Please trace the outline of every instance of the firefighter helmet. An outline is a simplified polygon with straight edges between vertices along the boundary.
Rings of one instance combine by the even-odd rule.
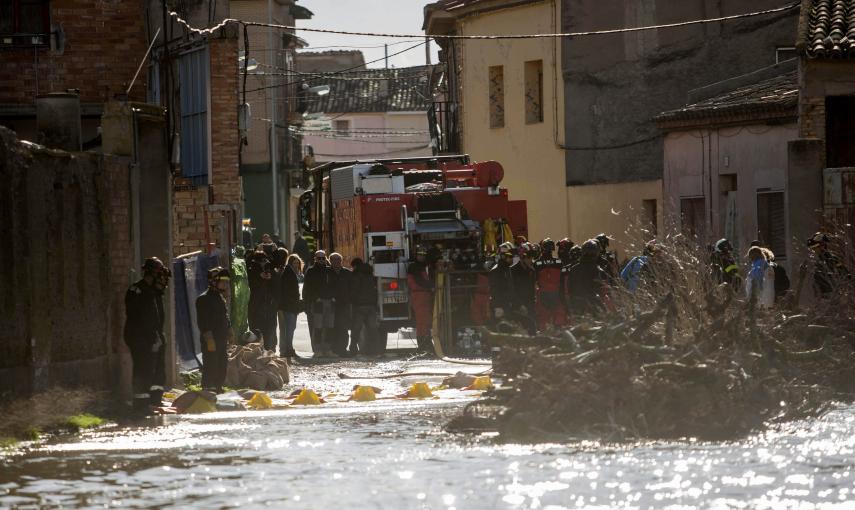
[[[594,238],[600,246],[602,251],[606,251],[608,249],[610,240],[613,238],[604,233],[600,233]]]
[[[831,240],[830,236],[823,232],[816,232],[812,237],[807,240],[807,246],[811,248],[818,246],[827,246]]]
[[[726,238],[722,238],[715,243],[715,253],[726,253],[732,251],[732,246],[730,242]]]
[[[428,253],[428,248],[424,246],[418,246],[416,251],[416,255],[422,255],[426,256]]]
[[[584,260],[591,260],[595,259],[599,257],[601,252],[601,244],[595,239],[590,239],[582,244],[581,251],[581,258]]]
[[[574,245],[572,241],[567,238],[562,238],[557,244],[559,254],[567,254]]]
[[[165,288],[168,284],[168,282],[172,275],[171,271],[170,271],[158,257],[150,257],[145,260],[142,269],[143,276],[150,276],[154,278],[155,283]]]
[[[547,237],[541,241],[540,246],[543,255],[544,254],[551,255],[555,248],[555,242],[551,238]]]
[[[228,269],[218,266],[213,268],[208,271],[208,282],[211,287],[216,286],[217,282],[230,279],[230,273]]]
[[[500,245],[498,249],[499,256],[513,256],[514,248],[513,244],[509,242],[505,242]]]
[[[535,258],[539,255],[537,247],[534,243],[526,242],[520,248],[520,254],[522,257]]]

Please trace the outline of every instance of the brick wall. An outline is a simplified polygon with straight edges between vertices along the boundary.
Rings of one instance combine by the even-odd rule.
[[[64,35],[61,47],[41,48],[34,52],[33,48],[0,49],[0,103],[33,103],[36,95],[73,88],[80,89],[81,102],[101,103],[123,91],[132,78],[146,50],[146,41],[144,0],[111,1],[71,0],[52,0],[49,5],[52,30],[61,29]],[[143,99],[145,95],[146,74],[142,72],[130,96],[135,99]]]
[[[210,39],[211,107],[212,166],[213,202],[219,204],[239,204],[241,196],[238,156],[239,150],[238,112],[239,97],[238,69],[235,63],[238,59],[238,46],[236,38]]]
[[[226,32],[224,36],[209,38],[211,107],[210,112],[212,176],[210,186],[189,186],[184,179],[176,179],[173,191],[173,254],[178,255],[206,249],[209,242],[220,245],[218,222],[222,212],[210,209],[210,205],[223,205],[239,207],[241,200],[241,182],[238,157],[239,149],[238,115],[239,93],[238,69],[235,63],[238,57],[238,42],[234,33]]]

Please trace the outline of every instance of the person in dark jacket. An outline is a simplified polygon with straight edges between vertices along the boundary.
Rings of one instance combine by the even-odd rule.
[[[530,334],[534,334],[536,330],[536,322],[532,316],[532,312],[535,308],[537,277],[534,265],[536,250],[535,244],[526,242],[519,251],[519,259],[511,268],[514,289],[516,296],[516,320],[522,324]]]
[[[358,258],[354,258],[351,262],[352,272],[350,290],[352,305],[351,343],[357,343],[359,352],[365,355],[381,355],[385,353],[385,341],[381,341],[378,329],[378,294],[376,278],[374,277],[372,267]]]
[[[512,245],[506,242],[499,246],[499,254],[497,264],[489,271],[490,293],[490,305],[493,317],[497,321],[501,320],[517,309],[517,305],[518,295],[515,288],[512,270],[512,264],[514,256],[514,250]]]
[[[312,350],[316,357],[328,357],[333,355],[329,344],[331,340],[335,319],[334,295],[331,283],[331,269],[324,250],[318,250],[315,254],[314,263],[305,272],[302,298],[306,308],[311,335]]]
[[[274,267],[263,251],[258,250],[248,259],[248,279],[250,290],[250,296],[248,308],[249,329],[261,333],[265,350],[275,350],[277,343],[277,337],[276,333],[277,321],[276,285]]]
[[[714,277],[719,284],[729,284],[736,292],[741,286],[741,277],[739,273],[739,266],[735,258],[732,253],[733,248],[729,240],[723,238],[715,243],[713,252],[711,258],[711,263]]]
[[[283,330],[280,337],[279,353],[280,357],[298,357],[293,347],[293,340],[298,315],[302,310],[302,304],[300,299],[299,280],[302,275],[303,263],[298,255],[293,254],[288,257],[286,265],[279,274],[278,303],[280,311],[280,326]]]
[[[124,339],[130,351],[133,365],[133,406],[136,411],[147,415],[150,406],[161,407],[165,381],[165,348],[163,295],[172,274],[157,257],[146,258],[142,268],[143,278],[129,287],[125,296],[126,318],[124,329]]]
[[[834,253],[830,248],[832,236],[823,232],[816,232],[806,243],[812,254],[814,269],[814,291],[816,296],[822,298],[829,298],[837,290],[841,283],[849,279],[850,275],[841,257]]]
[[[604,309],[604,301],[609,280],[609,274],[600,267],[601,255],[601,246],[594,238],[587,241],[582,245],[580,262],[569,270],[565,279],[568,310],[574,316],[601,313]]]
[[[307,240],[302,236],[300,232],[294,232],[294,241],[291,253],[299,256],[301,260],[305,263],[311,262],[311,254],[309,246]]]
[[[352,273],[350,269],[343,267],[343,259],[339,253],[333,253],[329,256],[331,273],[330,281],[335,311],[335,317],[330,348],[337,356],[355,356],[358,352],[358,346],[356,340],[351,341],[349,334],[351,315],[351,304],[350,287]]]
[[[226,376],[227,364],[227,346],[233,340],[230,320],[226,300],[226,295],[230,288],[230,274],[228,270],[221,267],[216,267],[208,271],[208,289],[196,299],[196,316],[203,356],[202,377],[201,385],[203,389],[221,394]]]

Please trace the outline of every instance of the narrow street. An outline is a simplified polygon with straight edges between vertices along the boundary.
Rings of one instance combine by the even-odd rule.
[[[491,435],[453,435],[442,429],[478,392],[449,389],[435,392],[436,399],[408,400],[382,398],[404,391],[410,383],[424,381],[437,386],[442,376],[406,376],[410,373],[477,373],[488,367],[392,357],[384,361],[299,362],[294,365],[292,381],[285,390],[271,394],[276,399],[303,385],[330,397],[325,405],[265,411],[240,411],[162,417],[135,428],[106,427],[71,438],[61,438],[0,460],[0,508],[119,507],[164,507],[178,504],[216,508],[332,508],[347,500],[347,508],[441,508],[446,509],[663,507],[676,503],[691,508],[738,504],[767,509],[813,500],[822,509],[850,500],[855,474],[850,462],[855,451],[854,408],[842,406],[819,419],[790,424],[783,428],[730,443],[659,442],[612,446],[591,442],[526,445],[495,443]],[[371,403],[343,402],[355,382],[381,387],[381,398]],[[304,322],[298,330],[298,352],[309,348]],[[341,379],[339,373],[366,379]],[[399,372],[401,377],[377,378]]]

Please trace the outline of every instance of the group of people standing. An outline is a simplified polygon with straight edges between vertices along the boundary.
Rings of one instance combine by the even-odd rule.
[[[296,233],[294,253],[274,243],[269,235],[264,235],[256,249],[246,255],[246,260],[250,297],[248,305],[248,329],[260,338],[266,350],[278,350],[280,357],[296,357],[293,340],[299,313],[306,313],[309,325],[313,353],[319,357],[347,357],[359,354],[382,355],[385,350],[385,342],[378,332],[377,313],[377,288],[371,267],[358,258],[351,260],[349,268],[344,266],[342,256],[336,252],[328,255],[322,250],[316,251],[311,259],[307,261],[308,245],[301,245],[302,238]],[[299,286],[303,282],[302,294]],[[304,271],[306,263],[311,264]]]
[[[497,261],[489,271],[490,306],[493,319],[499,321],[507,318],[523,324],[530,333],[550,327],[566,325],[571,316],[599,312],[608,302],[608,286],[619,276],[615,254],[609,251],[609,236],[602,234],[579,245],[574,244],[568,239],[563,239],[556,243],[548,237],[537,244],[519,238],[516,243],[506,242],[499,246]]]

